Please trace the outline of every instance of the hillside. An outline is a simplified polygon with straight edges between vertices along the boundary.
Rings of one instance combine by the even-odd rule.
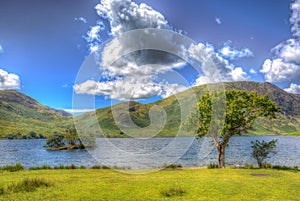
[[[133,122],[140,127],[146,127],[150,125],[149,110],[152,106],[157,105],[161,106],[165,111],[167,115],[166,123],[164,127],[157,136],[173,136],[177,134],[181,120],[181,109],[177,97],[182,98],[187,102],[192,97],[191,94],[195,93],[198,98],[203,94],[207,92],[207,86],[198,86],[180,93],[175,96],[171,96],[163,100],[148,104],[142,104],[135,102],[123,103],[109,107],[96,110],[96,116],[100,126],[106,137],[126,137],[116,124],[114,119],[117,119],[118,124],[124,125],[128,124],[129,117],[126,115],[126,111],[128,111]],[[273,120],[261,119],[255,122],[254,129],[247,134],[252,135],[281,134],[287,135],[292,132],[300,131],[300,96],[288,93],[274,85],[269,83],[262,83],[256,82],[242,81],[240,82],[236,82],[224,83],[225,89],[234,89],[250,91],[257,91],[261,95],[268,94],[271,100],[275,102],[281,109],[282,113],[278,115],[277,119]],[[93,113],[87,113],[78,117],[77,120],[80,120],[81,128],[85,130],[90,130],[90,132],[94,132],[99,129],[97,122],[91,120],[93,116]],[[117,112],[116,118],[113,117],[112,110]],[[124,110],[127,106],[129,109]],[[100,136],[103,133],[99,133]]]
[[[43,137],[51,134],[56,131],[63,131],[66,124],[69,124],[70,120],[69,116],[71,115],[64,111],[53,109],[42,105],[32,98],[16,91],[12,90],[0,90],[0,138],[32,138]]]

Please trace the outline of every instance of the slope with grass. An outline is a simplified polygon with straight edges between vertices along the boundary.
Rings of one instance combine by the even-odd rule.
[[[148,174],[135,174],[134,170],[129,172],[133,174],[127,174],[111,170],[53,170],[23,171],[11,173],[7,172],[0,172],[1,181],[0,185],[0,189],[4,189],[2,195],[0,191],[0,200],[23,200],[47,200],[51,201],[63,200],[67,201],[92,200],[128,201],[135,200],[182,200],[215,201],[219,200],[234,201],[258,201],[263,200],[270,201],[285,200],[294,201],[299,200],[300,178],[300,174],[291,171],[265,170],[229,169],[231,168],[219,169],[193,168],[195,169],[169,170],[158,171]],[[34,184],[41,181],[48,185],[36,185],[35,190],[27,192],[10,191],[6,192],[6,189],[12,186],[22,185],[26,179],[34,182]]]
[[[0,90],[0,138],[35,138],[48,136],[54,132],[64,132],[64,127],[72,122],[70,118],[70,114],[63,111],[50,108],[42,105],[32,98],[16,91],[12,90]]]
[[[95,133],[98,129],[98,122],[91,120],[96,116],[102,130],[99,134],[103,133],[108,137],[126,137],[118,127],[117,123],[128,122],[128,116],[126,116],[122,110],[125,105],[129,105],[127,111],[135,124],[140,127],[146,127],[150,125],[149,111],[152,106],[157,105],[161,106],[166,111],[167,119],[164,128],[155,136],[172,136],[176,135],[181,123],[181,111],[179,99],[183,99],[188,102],[193,98],[194,93],[198,98],[202,95],[209,91],[208,90],[207,86],[198,86],[185,91],[154,103],[146,104],[142,104],[135,102],[123,103],[109,107],[96,110],[96,113],[87,113],[82,115],[77,118],[84,130],[90,130]],[[281,113],[277,115],[277,118],[273,120],[265,119],[261,118],[256,121],[252,130],[244,135],[263,135],[272,134],[287,135],[291,134],[296,135],[298,130],[300,132],[300,96],[288,93],[274,85],[269,83],[264,83],[244,81],[223,83],[224,89],[230,89],[245,90],[248,92],[253,91],[257,91],[259,95],[268,94],[270,99],[275,102],[281,109]],[[116,111],[117,117],[113,115],[112,111]],[[119,119],[116,123],[115,119]]]

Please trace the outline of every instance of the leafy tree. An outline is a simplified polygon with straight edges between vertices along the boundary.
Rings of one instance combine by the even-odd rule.
[[[47,138],[45,147],[49,148],[58,147],[65,146],[64,135],[56,132],[54,132],[53,135],[52,135]]]
[[[252,154],[252,156],[256,159],[258,164],[260,168],[262,168],[264,164],[263,163],[264,160],[268,158],[270,158],[270,154],[272,154],[273,155],[277,153],[276,148],[277,138],[276,140],[272,140],[269,142],[256,140],[255,142],[253,141],[251,141],[252,146],[250,147],[253,149]]]
[[[67,141],[69,145],[76,145],[78,142],[82,147],[83,145],[80,139],[79,138],[76,128],[73,126],[71,127],[70,127],[67,129],[66,130],[65,140]]]
[[[197,104],[197,114],[194,113],[190,116],[188,124],[190,129],[192,125],[198,127],[196,135],[200,138],[205,136],[209,136],[213,138],[213,141],[218,151],[218,167],[221,168],[225,166],[225,149],[228,144],[231,137],[235,135],[240,135],[244,132],[252,128],[254,121],[259,117],[266,117],[275,118],[275,113],[279,111],[278,107],[276,107],[275,103],[269,100],[268,95],[262,96],[258,96],[256,92],[245,93],[245,91],[237,90],[226,90],[225,93],[221,91],[215,91],[201,96]],[[198,117],[199,122],[193,118]]]

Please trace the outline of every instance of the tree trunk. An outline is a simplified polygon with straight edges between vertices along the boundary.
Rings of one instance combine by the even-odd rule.
[[[219,143],[217,147],[218,151],[218,167],[221,168],[225,167],[225,146],[223,146],[220,144]]]

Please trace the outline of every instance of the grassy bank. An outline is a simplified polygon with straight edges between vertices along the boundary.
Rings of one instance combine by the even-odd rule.
[[[12,172],[0,172],[0,191],[0,200],[88,200],[201,200],[205,201],[220,200],[277,200],[299,200],[300,178],[300,174],[290,171],[264,170],[229,169],[214,169],[199,168],[195,169],[171,170],[165,170],[147,174],[127,174],[110,170],[94,170],[90,169],[80,170],[48,170]],[[25,181],[43,182],[48,185],[39,185],[34,191],[28,192],[8,191],[5,189],[12,189],[17,186],[22,186]]]

